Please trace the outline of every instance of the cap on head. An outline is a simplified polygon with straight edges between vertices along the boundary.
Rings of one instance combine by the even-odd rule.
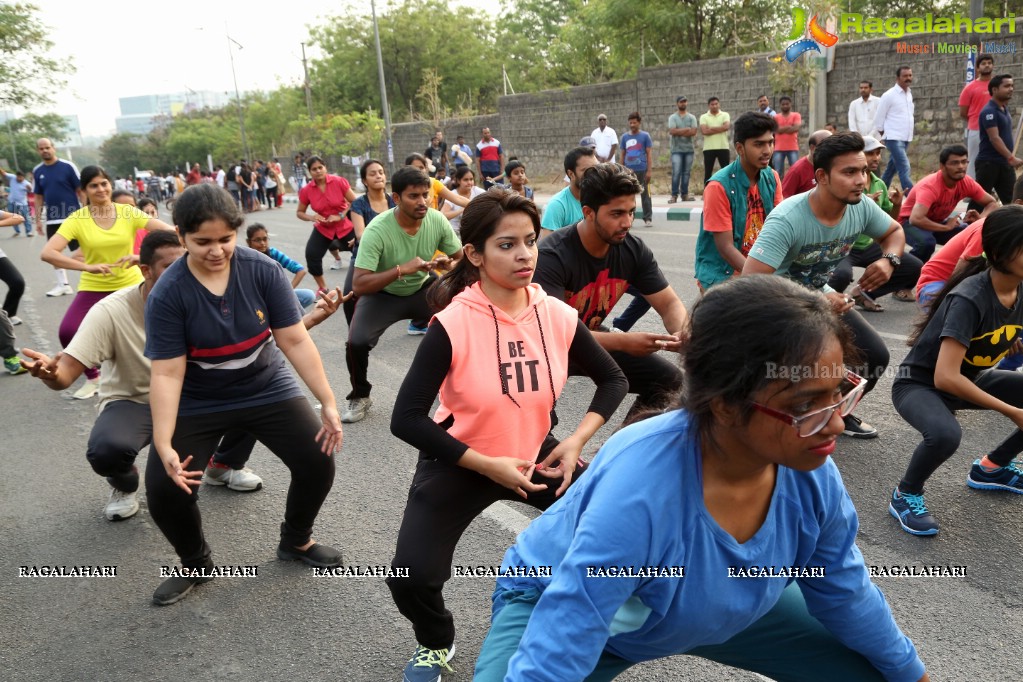
[[[579,146],[582,147],[596,148],[597,144],[596,140],[592,136],[587,136],[582,138],[579,142]]]
[[[872,136],[864,136],[863,138],[865,146],[864,148],[864,152],[869,152],[874,151],[883,147],[881,143]]]
[[[676,103],[677,103],[685,101],[687,102],[687,97],[685,96],[679,96],[676,101]]]

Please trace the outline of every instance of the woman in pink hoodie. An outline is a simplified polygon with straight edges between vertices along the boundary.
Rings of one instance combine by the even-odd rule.
[[[450,575],[455,546],[468,525],[491,504],[503,499],[524,501],[541,510],[549,508],[585,468],[579,457],[585,444],[616,410],[628,387],[623,374],[566,303],[550,298],[531,280],[536,261],[540,222],[535,203],[507,190],[494,189],[472,200],[462,216],[461,228],[465,257],[435,285],[427,297],[437,311],[397,396],[391,423],[392,433],[421,451],[391,566],[406,574],[387,581],[400,612],[412,622],[418,645],[405,670],[406,680],[437,680],[454,654],[454,619],[444,605],[442,587]],[[585,417],[570,436],[559,442],[550,431],[558,421],[554,409],[565,384],[570,360],[584,366],[597,387]],[[428,413],[439,394],[441,404],[432,420]]]

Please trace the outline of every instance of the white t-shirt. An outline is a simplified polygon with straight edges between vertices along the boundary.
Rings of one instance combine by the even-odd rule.
[[[449,221],[456,234],[460,234],[460,221],[462,213],[460,212],[456,215],[448,220]],[[474,186],[470,196],[470,201],[477,196],[485,193],[485,190],[477,186]],[[448,201],[444,201],[443,207],[449,209],[462,208]]]
[[[217,173],[216,179],[216,183],[222,188],[226,188],[226,172],[221,168]]]
[[[598,156],[605,158],[609,156],[612,146],[618,144],[619,140],[615,130],[607,125],[602,132],[599,127],[595,128],[591,134],[597,144],[595,151]]]
[[[144,356],[146,338],[144,316],[143,283],[114,292],[94,305],[87,313],[73,339],[64,352],[88,367],[94,367],[103,364],[99,391],[100,411],[111,401],[125,400],[148,405],[151,368],[150,360]]]

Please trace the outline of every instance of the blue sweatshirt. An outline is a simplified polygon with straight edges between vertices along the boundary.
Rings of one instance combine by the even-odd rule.
[[[296,274],[305,269],[303,265],[295,261],[274,247],[269,247],[266,255],[279,263],[284,268],[293,274]]]
[[[753,537],[741,545],[718,525],[703,504],[701,460],[698,441],[685,411],[674,411],[627,427],[610,438],[585,474],[562,498],[521,533],[504,558],[504,567],[553,566],[553,577],[499,577],[498,592],[504,589],[541,589],[542,593],[505,680],[582,680],[605,650],[629,661],[638,662],[679,654],[698,646],[723,643],[769,612],[792,579],[729,577],[729,569],[824,569],[825,576],[796,578],[810,612],[845,645],[861,653],[892,682],[916,682],[925,670],[911,641],[899,630],[879,589],[871,583],[861,554],[855,544],[858,518],[836,467],[830,459],[815,471],[803,473],[780,466],[766,521]],[[684,566],[684,577],[595,577],[597,569]]]

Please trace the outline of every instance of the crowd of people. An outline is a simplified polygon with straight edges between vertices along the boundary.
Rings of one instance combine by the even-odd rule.
[[[782,679],[928,681],[923,663],[870,578],[856,542],[857,514],[831,457],[839,437],[878,438],[878,431],[854,413],[891,363],[886,344],[867,319],[888,293],[922,308],[891,396],[894,408],[922,437],[885,504],[903,531],[934,536],[939,525],[924,501],[924,484],[960,446],[959,409],[987,409],[1007,416],[1014,429],[994,451],[978,456],[966,476],[972,490],[1023,492],[1023,375],[1015,371],[1023,357],[1023,184],[996,164],[1017,167],[1007,109],[1012,77],[994,75],[980,55],[990,100],[977,107],[980,131],[974,180],[969,146],[949,145],[939,153],[939,171],[913,181],[905,151],[912,138],[912,71],[900,66],[894,88],[874,104],[868,82],[850,107],[850,131],[816,131],[809,156],[798,158],[801,118],[788,96],[731,119],[714,97],[698,121],[681,96],[671,117],[672,201],[688,200],[695,137],[702,134],[706,178],[693,268],[701,296],[688,307],[671,287],[651,249],[631,229],[637,218],[651,224],[652,141],[636,111],[620,139],[601,114],[596,129],[563,157],[568,184],[539,211],[522,160],[509,156],[487,128],[474,150],[460,137],[449,149],[439,130],[424,153],[411,153],[389,179],[384,162],[371,158],[360,165],[361,196],[319,156],[296,156],[288,179],[278,162],[190,170],[166,224],[151,199],[140,200],[97,165],[76,169],[41,139],[34,181],[35,215],[50,236],[41,255],[58,273],[52,296],[75,294],[60,325],[61,352],[53,357],[15,344],[24,279],[0,250],[0,277],[9,287],[0,318],[0,348],[9,374],[29,373],[53,390],[67,389],[85,374],[77,399],[99,395],[100,411],[85,447],[88,462],[112,489],[104,514],[115,522],[138,514],[139,453],[149,445],[144,481],[150,514],[180,559],[181,571],[155,587],[153,603],[171,605],[216,576],[213,552],[204,538],[196,490],[203,483],[251,493],[263,482],[246,464],[257,439],[286,464],[292,476],[276,556],[325,569],[342,564],[341,550],[313,540],[313,527],[332,486],[343,426],[365,420],[372,406],[369,357],[387,328],[399,322],[421,340],[391,410],[391,432],[419,453],[386,584],[397,608],[410,622],[415,645],[403,673],[405,682],[438,682],[456,653],[455,620],[442,597],[457,544],[471,521],[498,500],[521,500],[543,511],[507,550],[493,599],[492,624],[475,665],[475,680],[607,680],[639,662],[686,653]],[[244,217],[262,201],[272,208],[288,183],[297,191],[296,220],[313,223],[301,264],[271,245],[267,227]],[[309,331],[340,308],[348,321],[345,353],[350,389],[340,406]],[[591,379],[593,395],[579,421],[556,437],[558,403],[572,375]],[[581,453],[631,392],[622,425],[589,463]],[[12,201],[0,224],[30,231],[18,174],[8,174]],[[728,580],[736,566],[792,569],[788,580]],[[340,270],[342,250],[352,254],[344,286],[328,290],[322,261],[329,251]],[[664,332],[631,331],[652,307]],[[611,581],[590,575],[601,568],[626,571]],[[627,292],[633,297],[624,313],[611,315]],[[308,271],[317,289],[298,288]],[[880,410],[883,399],[873,395],[866,410]],[[74,292],[68,269],[83,272]],[[314,411],[298,378],[319,404]],[[885,147],[891,158],[877,177]]]

